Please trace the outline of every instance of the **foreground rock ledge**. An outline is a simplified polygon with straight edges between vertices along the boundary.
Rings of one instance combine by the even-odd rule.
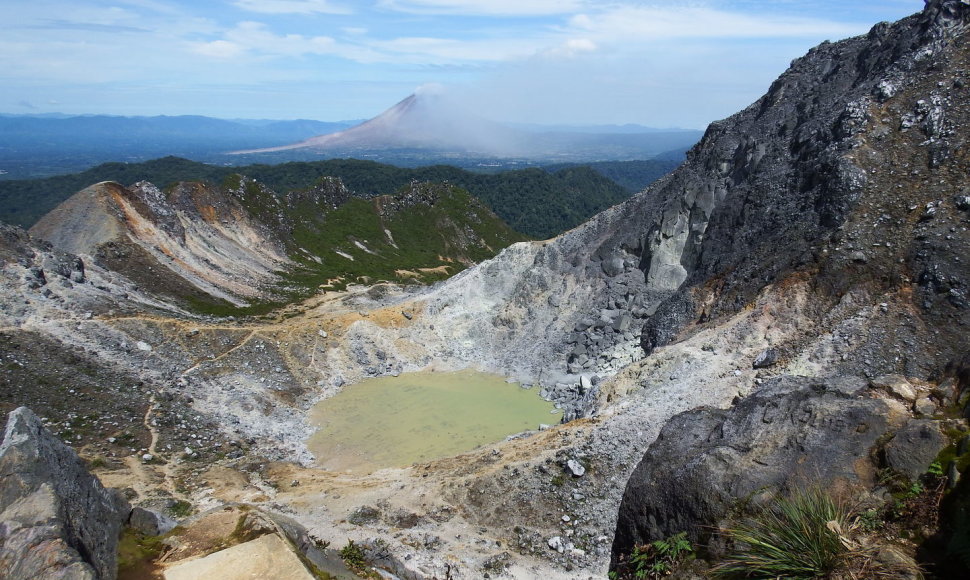
[[[0,577],[10,580],[30,579],[111,580],[116,579],[116,554],[119,535],[131,509],[118,491],[104,488],[96,477],[88,473],[84,463],[75,452],[44,428],[39,418],[25,406],[10,413],[3,442],[0,446]]]

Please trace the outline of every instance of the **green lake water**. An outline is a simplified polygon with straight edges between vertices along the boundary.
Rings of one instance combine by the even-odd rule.
[[[371,379],[346,387],[338,394],[317,404],[310,412],[310,422],[319,429],[307,443],[319,466],[334,471],[367,472],[386,467],[398,467],[449,456],[502,440],[508,435],[538,428],[540,423],[559,423],[560,412],[552,413],[553,406],[538,396],[538,389],[525,389],[498,376],[467,370],[447,373],[423,372]]]

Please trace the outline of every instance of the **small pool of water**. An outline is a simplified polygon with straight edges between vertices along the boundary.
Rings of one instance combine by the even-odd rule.
[[[398,467],[458,454],[479,446],[500,441],[508,435],[538,428],[540,423],[557,424],[562,414],[538,396],[538,389],[525,389],[498,376],[466,370],[446,373],[424,372],[371,379],[347,387],[334,397],[320,402],[311,409],[310,420],[318,429],[307,443],[319,466],[334,471],[368,472],[387,467]]]

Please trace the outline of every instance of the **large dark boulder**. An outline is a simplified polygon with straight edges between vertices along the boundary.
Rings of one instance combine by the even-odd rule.
[[[905,407],[892,401],[872,397],[870,391],[857,388],[865,382],[785,376],[772,380],[729,410],[701,408],[683,413],[670,420],[635,470],[624,492],[613,549],[613,559],[630,552],[631,547],[685,531],[695,540],[702,539],[730,510],[763,493],[769,494],[813,486],[863,489],[873,485],[879,459],[875,448],[910,419]]]
[[[66,580],[110,580],[116,578],[116,558],[118,538],[132,508],[117,491],[104,488],[96,477],[88,472],[84,463],[75,452],[45,429],[36,415],[24,406],[10,413],[4,438],[0,448],[0,577],[9,580],[61,579]]]

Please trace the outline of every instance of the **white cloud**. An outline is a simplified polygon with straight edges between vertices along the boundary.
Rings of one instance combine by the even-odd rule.
[[[541,52],[542,56],[550,58],[573,58],[581,54],[594,52],[598,50],[598,45],[593,41],[587,38],[571,38],[562,43],[562,44]]]
[[[246,48],[236,43],[224,40],[217,40],[206,43],[200,43],[195,46],[195,50],[200,54],[207,57],[219,59],[230,59],[239,56],[245,52]]]
[[[327,0],[235,0],[234,5],[243,10],[266,14],[350,14],[354,11],[345,6],[335,4]]]
[[[402,37],[384,41],[370,41],[368,46],[381,53],[383,61],[423,64],[489,63],[527,58],[542,51],[547,41],[525,38],[480,39],[476,40],[428,37]]]
[[[384,7],[400,11],[431,14],[449,14],[507,16],[532,16],[570,14],[578,11],[591,4],[588,0],[381,0],[379,4]]]
[[[311,37],[295,34],[278,35],[267,29],[266,25],[258,22],[242,22],[224,34],[224,38],[210,42],[194,43],[192,45],[196,53],[215,58],[234,58],[242,56],[267,57],[295,57],[305,55],[318,55],[335,54],[339,52],[338,44],[333,38],[326,36],[317,36]]]
[[[714,9],[701,6],[662,7],[650,6],[616,6],[602,12],[578,14],[569,19],[569,27],[601,38],[619,41],[631,40],[635,41],[686,38],[707,38],[714,39],[737,38],[789,38],[828,37],[839,38],[859,32],[857,28],[850,25],[821,19],[749,14]]]

